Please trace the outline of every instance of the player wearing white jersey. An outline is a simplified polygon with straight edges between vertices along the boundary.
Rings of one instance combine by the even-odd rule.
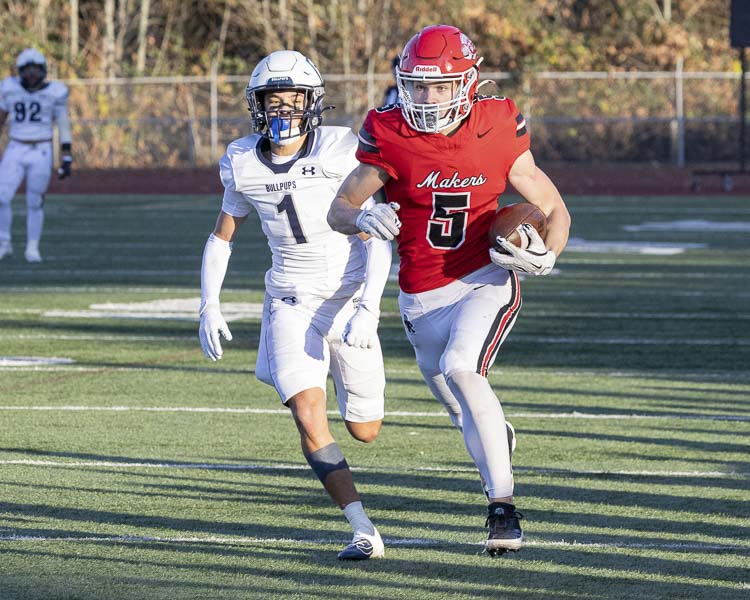
[[[357,139],[348,128],[322,126],[324,83],[315,65],[298,51],[276,51],[260,61],[252,73],[246,93],[255,134],[233,141],[220,161],[220,173],[225,192],[216,226],[205,246],[201,276],[202,292],[200,334],[202,348],[207,357],[215,361],[223,355],[220,338],[233,339],[220,309],[219,296],[232,249],[232,237],[253,209],[257,211],[272,254],[272,265],[265,275],[266,294],[255,374],[258,379],[274,387],[292,414],[300,434],[303,454],[335,503],[342,509],[353,529],[353,541],[338,555],[341,560],[359,560],[384,556],[383,541],[365,512],[345,458],[329,430],[326,409],[326,381],[329,370],[334,382],[339,410],[352,437],[367,443],[378,437],[384,413],[384,367],[377,331],[380,299],[390,270],[391,244],[366,236],[346,236],[333,231],[325,218],[341,182],[356,166]]]
[[[42,261],[39,246],[44,220],[43,199],[49,184],[53,157],[52,145],[53,126],[57,124],[61,147],[62,162],[58,172],[60,178],[71,176],[71,133],[67,109],[68,89],[62,82],[46,81],[46,59],[37,49],[29,48],[20,53],[16,61],[18,77],[9,77],[0,82],[0,131],[10,115],[9,136],[10,140],[0,163],[0,259],[12,254],[11,233],[12,216],[11,201],[22,181],[26,179],[27,232],[26,261],[34,263]]]

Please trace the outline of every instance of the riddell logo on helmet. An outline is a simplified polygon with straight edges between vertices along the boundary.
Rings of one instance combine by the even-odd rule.
[[[439,67],[435,65],[416,65],[413,70],[414,73],[429,74],[441,74],[441,71]]]

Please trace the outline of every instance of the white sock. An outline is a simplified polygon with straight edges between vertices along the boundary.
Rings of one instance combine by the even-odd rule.
[[[374,536],[375,530],[374,526],[366,514],[361,501],[356,501],[345,506],[343,510],[344,514],[351,526],[355,536],[361,533]]]

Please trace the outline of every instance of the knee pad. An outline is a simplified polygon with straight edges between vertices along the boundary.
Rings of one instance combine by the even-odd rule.
[[[26,198],[27,209],[32,210],[38,210],[43,208],[44,202],[44,195],[40,193],[31,192],[27,191]]]
[[[0,207],[6,207],[10,205],[13,197],[15,193],[15,190],[6,185],[0,183]]]
[[[476,357],[466,349],[459,345],[453,344],[447,348],[440,359],[440,371],[445,374],[450,374],[454,372],[458,372],[469,371],[476,372],[477,368],[477,364]]]

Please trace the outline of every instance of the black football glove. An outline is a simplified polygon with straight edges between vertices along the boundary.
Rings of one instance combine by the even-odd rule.
[[[57,171],[59,179],[64,179],[72,175],[72,156],[63,156],[60,166]]]

